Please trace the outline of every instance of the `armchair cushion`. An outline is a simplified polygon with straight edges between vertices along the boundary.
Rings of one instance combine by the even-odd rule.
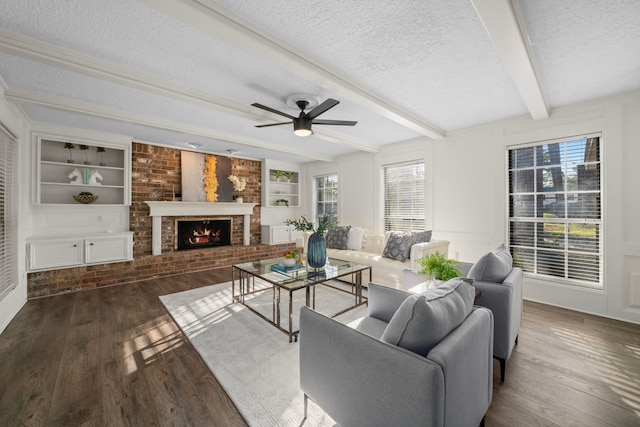
[[[509,250],[504,244],[503,244],[493,251],[488,253],[482,257],[473,265],[469,271],[468,276],[477,281],[482,281],[498,283],[502,283],[512,270],[513,266],[513,260]]]
[[[331,248],[345,250],[347,249],[347,243],[351,226],[337,226],[327,231],[326,239],[326,247]]]
[[[382,341],[401,347],[421,355],[426,356],[433,347],[466,319],[472,309],[475,293],[470,279],[457,278],[450,280],[439,287],[419,295],[411,295],[404,300],[389,322],[381,338]]]

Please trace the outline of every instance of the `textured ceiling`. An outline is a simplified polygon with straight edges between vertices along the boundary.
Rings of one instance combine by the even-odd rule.
[[[523,35],[523,52],[536,70],[534,85],[542,94],[547,109],[640,88],[640,0],[523,1],[475,0],[296,1],[272,0],[257,2],[234,0],[3,0],[0,4],[0,71],[7,99],[20,105],[32,120],[125,134],[138,140],[186,148],[186,142],[199,143],[201,151],[222,153],[229,149],[240,150],[242,156],[302,162],[331,159],[355,151],[375,152],[383,145],[423,137],[445,139],[447,132],[531,113],[528,95],[512,70],[515,60],[501,52],[494,28],[502,29],[500,10],[515,11],[516,39]],[[255,125],[282,121],[280,117],[249,106],[255,101],[297,116],[297,111],[286,105],[287,97],[306,93],[321,102],[330,97],[342,102],[319,118],[359,121],[355,127],[314,126],[315,135],[305,138],[295,137],[290,126],[256,129]]]

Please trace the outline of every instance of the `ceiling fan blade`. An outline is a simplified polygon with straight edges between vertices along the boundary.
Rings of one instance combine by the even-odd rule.
[[[291,119],[294,119],[295,117],[283,112],[281,112],[270,107],[257,103],[253,103],[252,106],[258,108],[277,114]]]
[[[339,101],[329,98],[317,106],[312,110],[305,115],[306,118],[311,120],[337,105]]]
[[[331,120],[314,120],[313,119],[312,124],[316,125],[336,125],[351,126],[355,126],[357,123],[357,121],[353,121]]]
[[[280,123],[275,123],[271,124],[257,125],[254,127],[259,128],[275,126],[284,125],[289,125],[292,123],[290,122],[284,122]]]

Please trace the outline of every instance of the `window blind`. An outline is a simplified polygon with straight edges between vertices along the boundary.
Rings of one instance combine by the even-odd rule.
[[[385,231],[396,231],[425,230],[425,195],[424,191],[425,169],[423,161],[387,165],[383,166],[384,192],[384,225]]]
[[[0,124],[0,299],[4,298],[16,285],[17,281],[17,270],[15,254],[15,230],[13,196],[14,137],[7,133]]]
[[[600,136],[594,136],[576,139],[548,142],[509,150],[509,241],[515,264],[530,273],[561,278],[573,283],[593,287],[602,287],[601,277],[602,263],[602,244]]]

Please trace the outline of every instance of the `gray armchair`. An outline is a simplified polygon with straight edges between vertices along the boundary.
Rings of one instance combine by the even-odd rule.
[[[523,302],[522,288],[523,284],[523,271],[517,267],[512,267],[511,256],[506,248],[503,246],[484,256],[476,264],[466,263],[460,263],[460,269],[463,274],[474,279],[474,287],[481,292],[476,304],[490,309],[494,316],[494,345],[493,356],[500,362],[500,380],[504,383],[506,363],[518,341],[519,330],[522,322]]]
[[[474,291],[470,284],[458,278],[429,293],[418,295],[371,283],[368,288],[369,305],[368,314],[354,327],[345,325],[305,307],[301,307],[300,326],[300,386],[305,395],[305,416],[308,397],[320,406],[342,427],[359,426],[473,426],[482,425],[492,398],[493,315],[489,309],[473,306]],[[404,325],[398,330],[398,322]],[[451,282],[460,282],[447,286]]]

